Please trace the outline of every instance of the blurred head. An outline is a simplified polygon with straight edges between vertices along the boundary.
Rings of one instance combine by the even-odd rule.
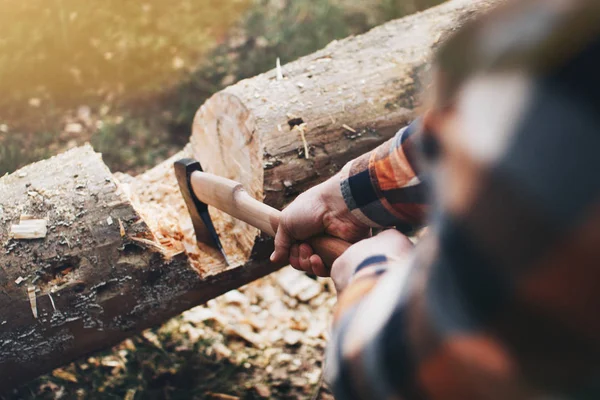
[[[441,46],[436,53],[433,68],[433,84],[429,93],[424,114],[426,155],[444,176],[441,182],[446,205],[452,209],[468,207],[468,202],[462,198],[476,189],[474,183],[481,168],[494,163],[513,141],[515,133],[525,122],[535,129],[544,129],[543,122],[551,108],[537,106],[542,100],[540,93],[564,103],[562,119],[567,130],[572,119],[579,119],[578,113],[600,111],[596,106],[600,101],[600,61],[600,3],[596,0],[512,0],[482,16],[468,22]]]
[[[477,325],[483,319],[486,333],[500,334],[508,351],[518,359],[519,380],[543,390],[578,391],[597,385],[600,368],[600,298],[597,287],[600,275],[600,184],[597,176],[600,167],[600,0],[513,0],[479,19],[467,23],[438,50],[435,61],[435,77],[428,108],[423,117],[424,149],[432,167],[436,206],[432,227],[438,234],[433,236],[438,249],[435,270],[445,293],[453,293],[452,286],[460,288],[460,303],[473,311],[465,324]],[[463,307],[453,314],[445,308],[447,319],[460,326]]]

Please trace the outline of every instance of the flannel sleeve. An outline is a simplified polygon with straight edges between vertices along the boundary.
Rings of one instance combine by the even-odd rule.
[[[366,259],[359,264],[351,281],[339,298],[334,320],[333,334],[327,350],[326,377],[337,400],[381,399],[428,400],[496,399],[526,399],[531,394],[518,385],[518,368],[503,342],[479,326],[478,317],[488,317],[480,312],[486,312],[496,288],[486,282],[498,278],[472,268],[473,263],[451,267],[454,250],[450,248],[439,254],[436,249],[439,238],[434,235],[429,235],[421,241],[414,254],[406,259],[391,259],[383,254]],[[447,246],[460,245],[448,241]],[[473,273],[473,279],[468,278],[467,273]]]
[[[342,170],[341,188],[346,203],[353,214],[361,221],[373,227],[387,227],[394,226],[404,232],[410,232],[422,225],[426,212],[426,188],[419,174],[416,159],[416,145],[419,135],[419,120],[417,120],[401,130],[391,139],[374,150],[348,163]]]

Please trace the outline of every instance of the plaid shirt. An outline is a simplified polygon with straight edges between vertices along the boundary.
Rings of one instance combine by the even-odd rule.
[[[328,350],[327,375],[337,399],[469,399],[578,398],[600,399],[600,183],[600,105],[589,96],[600,97],[600,79],[580,79],[577,75],[592,76],[599,70],[597,58],[591,57],[578,68],[567,68],[548,77],[528,81],[523,87],[523,103],[515,107],[519,124],[503,130],[507,140],[490,141],[501,147],[483,154],[463,137],[447,138],[460,156],[450,160],[449,172],[469,180],[468,190],[456,190],[448,183],[433,181],[431,225],[410,261],[389,259],[385,254],[357,261],[357,274],[340,297],[335,317],[333,338]],[[358,218],[374,227],[399,225],[405,230],[422,224],[426,210],[424,190],[415,161],[420,133],[415,123],[384,145],[345,166],[341,187],[348,206]]]

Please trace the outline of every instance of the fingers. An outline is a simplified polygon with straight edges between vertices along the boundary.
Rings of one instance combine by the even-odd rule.
[[[321,258],[316,254],[314,254],[312,248],[306,244],[293,244],[290,248],[290,256],[289,260],[290,264],[293,268],[317,275],[323,277],[329,277],[329,270],[324,264]]]
[[[290,249],[292,242],[292,238],[287,231],[285,226],[280,226],[276,233],[275,240],[275,249],[270,258],[271,262],[284,262],[288,257]],[[291,264],[291,258],[290,261]]]
[[[311,266],[311,268],[314,274],[321,277],[329,277],[330,273],[329,274],[329,269],[325,266],[321,258],[321,257],[316,254],[313,254],[309,259]]]
[[[313,254],[312,248],[307,244],[306,243],[302,243],[299,247],[299,252],[300,256],[299,259],[300,269],[306,272],[312,272],[311,268],[310,259],[310,258]]]
[[[300,265],[299,256],[300,258],[299,251],[299,244],[295,244],[291,246],[290,253],[290,257],[289,261],[291,266],[296,269],[301,269]]]

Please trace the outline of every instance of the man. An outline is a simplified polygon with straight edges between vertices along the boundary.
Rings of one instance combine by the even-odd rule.
[[[303,194],[283,212],[272,260],[288,259],[293,267],[323,276],[329,274],[319,257],[302,240],[322,231],[357,243],[333,264],[331,274],[340,295],[326,367],[337,399],[475,399],[600,398],[600,181],[597,176],[600,171],[600,2],[593,0],[519,0],[507,4],[466,25],[440,48],[435,59],[434,83],[421,120],[399,132],[394,139],[345,166],[339,174]],[[410,241],[395,228],[369,238],[371,227],[416,228],[422,224],[427,210],[424,181],[428,181],[432,198],[428,232],[414,250]]]

